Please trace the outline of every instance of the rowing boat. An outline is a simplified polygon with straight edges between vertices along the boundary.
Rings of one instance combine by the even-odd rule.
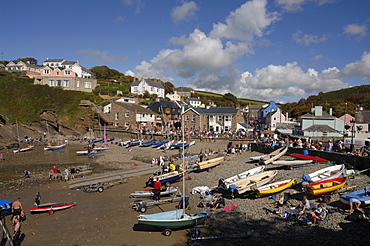
[[[291,179],[289,179],[276,182],[272,183],[262,186],[258,187],[256,191],[257,196],[260,197],[264,196],[269,195],[280,192],[291,187],[295,184],[295,179],[293,178]]]
[[[311,183],[317,182],[323,180],[332,179],[340,177],[345,169],[345,165],[343,164],[339,164],[341,165],[335,165],[324,168],[309,174],[305,174],[301,177],[304,181],[302,184],[303,187],[307,186],[310,182]]]
[[[32,207],[30,207],[30,212],[32,213],[45,212],[54,213],[54,211],[66,209],[76,206],[77,202],[62,202],[60,203],[52,203],[42,204]]]
[[[152,177],[149,178],[148,184],[152,185],[153,186],[155,181],[158,181],[162,184],[160,185],[164,185],[168,186],[171,183],[181,179],[183,176],[183,171],[171,171],[171,172],[159,175]]]
[[[253,161],[258,161],[266,156],[267,155],[261,155],[257,156],[255,156],[248,158]]]
[[[309,160],[311,160],[319,162],[328,162],[330,161],[323,158],[315,156],[308,155],[296,153],[292,153],[291,155],[290,153],[290,156],[298,159]]]
[[[203,170],[214,167],[220,164],[224,161],[225,157],[226,156],[220,156],[222,157],[218,157],[208,160],[198,163],[196,167],[195,168],[199,170]]]
[[[33,149],[35,145],[33,144],[31,145],[29,145],[25,147],[13,150],[13,153],[24,152],[32,149],[32,147]]]
[[[289,147],[283,147],[279,148],[266,155],[266,156],[260,159],[261,163],[266,165],[276,160],[282,156],[287,152],[288,148]]]
[[[356,198],[364,204],[370,204],[370,188],[366,188],[345,194],[341,196],[340,197],[340,201],[345,204],[349,204],[351,198]]]
[[[226,178],[223,178],[219,179],[219,187],[223,187],[225,189],[229,189],[229,186],[237,182],[247,178],[254,175],[262,172],[265,168],[265,166],[258,166],[258,167],[248,170]]]
[[[63,149],[66,145],[66,143],[62,143],[64,144],[55,145],[51,145],[44,148],[44,150],[52,150]]]
[[[338,177],[340,178],[327,179],[312,183],[309,184],[307,192],[312,195],[318,195],[334,191],[343,187],[346,183],[346,177]]]
[[[130,198],[149,198],[154,196],[153,190],[151,188],[150,190],[140,191],[135,191],[135,192],[130,194]],[[160,192],[160,196],[173,195],[177,193],[178,193],[179,189],[176,187],[174,187],[170,186],[172,187],[167,187],[165,190],[161,190]]]
[[[268,171],[257,174],[256,174],[245,179],[237,182],[233,184],[237,188],[235,189],[239,195],[252,190],[256,190],[257,188],[266,184],[270,182],[275,178],[277,174],[277,170],[271,170],[273,171]]]

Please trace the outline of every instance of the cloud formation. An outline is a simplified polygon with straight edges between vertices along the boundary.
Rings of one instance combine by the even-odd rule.
[[[171,14],[171,16],[174,22],[177,23],[181,21],[185,20],[192,16],[194,16],[196,11],[200,9],[194,1],[189,1],[191,2],[184,2],[183,4],[172,9]]]
[[[303,34],[302,31],[298,30],[292,36],[292,37],[296,42],[296,43],[307,46],[311,45],[313,43],[318,43],[327,41],[327,37],[325,37],[325,35],[321,37],[309,34]]]

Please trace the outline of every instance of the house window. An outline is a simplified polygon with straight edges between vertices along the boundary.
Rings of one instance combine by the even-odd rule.
[[[192,115],[192,122],[195,122],[196,120],[196,115]]]
[[[219,116],[218,117],[218,121],[222,121],[222,115],[221,115]]]
[[[125,117],[129,117],[130,116],[130,112],[125,112]]]
[[[230,130],[229,126],[226,126],[224,127],[225,131],[230,131]]]
[[[63,85],[65,87],[69,87],[69,80],[64,80]]]
[[[229,116],[225,116],[225,123],[227,121],[231,121],[231,117]]]
[[[189,121],[189,115],[185,115],[185,121]]]
[[[219,126],[216,126],[215,129],[216,132],[220,131],[219,130]]]
[[[85,83],[85,88],[92,88],[92,83],[90,82],[85,82],[84,85]]]
[[[64,73],[64,75],[71,75],[71,71],[69,70],[65,70]]]
[[[128,127],[130,125],[128,121],[125,121],[125,127]]]
[[[154,90],[153,86],[152,88],[151,86],[151,92],[155,91]]]
[[[79,88],[80,86],[80,82],[78,80],[76,83],[76,87]]]
[[[46,69],[44,71],[43,69],[43,74],[50,74],[50,70]]]
[[[115,127],[118,127],[119,126],[119,122],[115,121],[117,122],[114,122]]]
[[[59,76],[59,72],[56,72],[56,75]]]
[[[55,86],[54,80],[49,80],[49,86],[52,86],[50,87]]]
[[[209,117],[209,121],[212,122],[214,122],[215,119],[213,115],[210,115]]]
[[[133,87],[133,92],[138,92],[138,87]]]
[[[115,112],[115,120],[118,120],[119,118],[119,113],[117,112]]]
[[[56,86],[62,86],[62,80],[57,80]]]

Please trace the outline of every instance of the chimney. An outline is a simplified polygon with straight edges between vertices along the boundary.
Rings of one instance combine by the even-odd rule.
[[[329,109],[329,114],[332,115],[332,108]]]

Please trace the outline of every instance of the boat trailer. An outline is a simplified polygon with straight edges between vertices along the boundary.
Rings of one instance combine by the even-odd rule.
[[[182,194],[179,189],[177,192],[173,194],[171,194],[169,198],[162,199],[156,200],[136,200],[132,203],[132,207],[135,211],[139,212],[144,213],[147,211],[147,207],[152,206],[158,205],[169,202],[172,202],[176,200],[180,200],[182,198]]]

